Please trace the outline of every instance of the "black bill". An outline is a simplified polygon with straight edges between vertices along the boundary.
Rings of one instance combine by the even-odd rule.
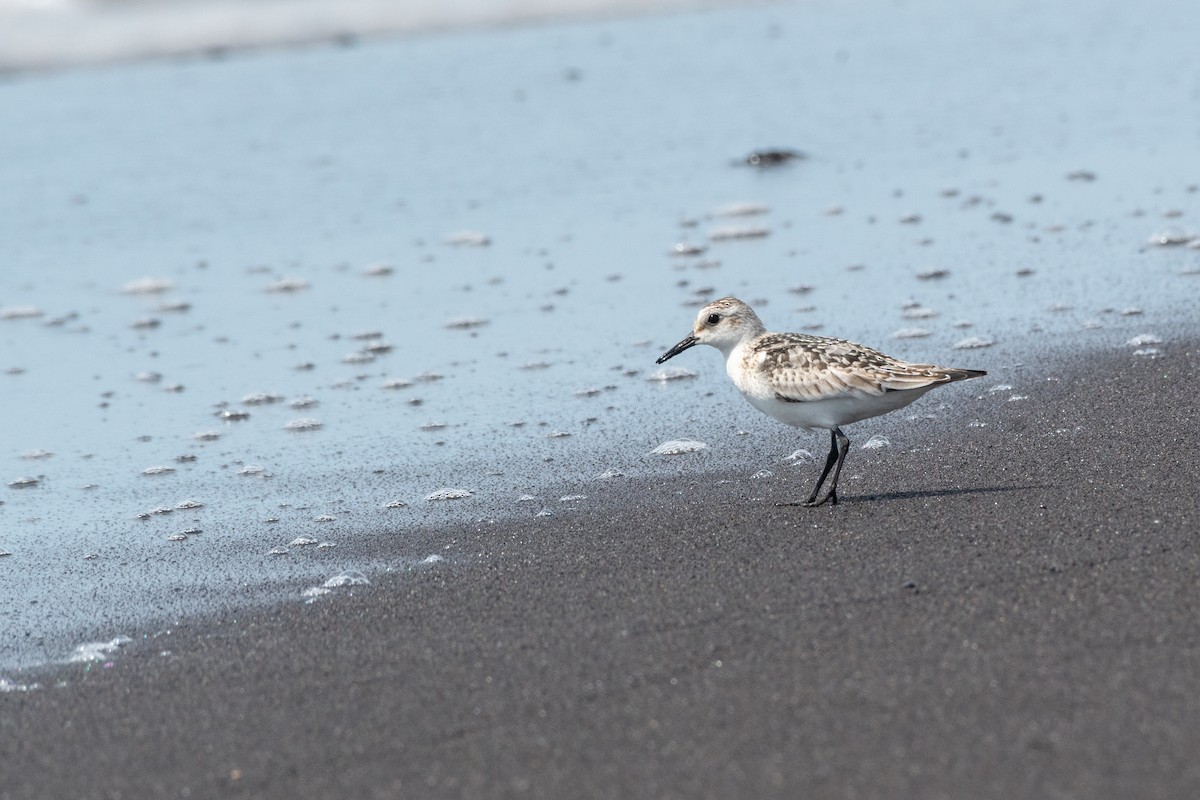
[[[659,357],[656,361],[657,364],[660,364],[698,343],[698,341],[694,335],[689,335],[682,340]]]

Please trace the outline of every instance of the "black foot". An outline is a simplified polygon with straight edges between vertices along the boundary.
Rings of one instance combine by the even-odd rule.
[[[836,490],[827,494],[819,500],[814,497],[810,497],[804,501],[799,501],[777,502],[774,505],[778,507],[817,507],[825,504],[838,505],[838,499]]]

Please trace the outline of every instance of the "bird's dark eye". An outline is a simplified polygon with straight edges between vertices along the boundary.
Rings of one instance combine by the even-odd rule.
[[[715,325],[719,323],[721,318],[719,314],[714,314],[709,315],[707,319],[708,325]]]

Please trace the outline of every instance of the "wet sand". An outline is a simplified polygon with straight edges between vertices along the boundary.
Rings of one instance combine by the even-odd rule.
[[[1200,652],[1195,635],[1198,577],[1194,385],[1200,349],[1182,343],[1165,346],[1163,358],[1080,357],[1046,373],[1035,400],[1000,404],[982,427],[936,421],[929,452],[851,453],[842,506],[817,509],[777,508],[771,502],[801,495],[816,469],[813,464],[761,481],[744,473],[622,483],[596,503],[549,518],[425,530],[404,546],[443,554],[445,563],[377,579],[364,590],[249,614],[191,621],[125,648],[110,665],[70,666],[34,676],[44,688],[0,696],[0,797],[499,797],[1193,797],[1200,793]],[[387,559],[398,545],[383,532],[364,546]]]

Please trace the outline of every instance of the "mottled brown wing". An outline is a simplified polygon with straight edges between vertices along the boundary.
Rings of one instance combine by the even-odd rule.
[[[796,402],[812,401],[849,394],[876,396],[889,391],[901,391],[921,388],[953,379],[946,371],[933,365],[908,363],[890,357],[880,352],[848,341],[795,334],[776,334],[765,337],[756,343],[764,378],[780,399]]]

